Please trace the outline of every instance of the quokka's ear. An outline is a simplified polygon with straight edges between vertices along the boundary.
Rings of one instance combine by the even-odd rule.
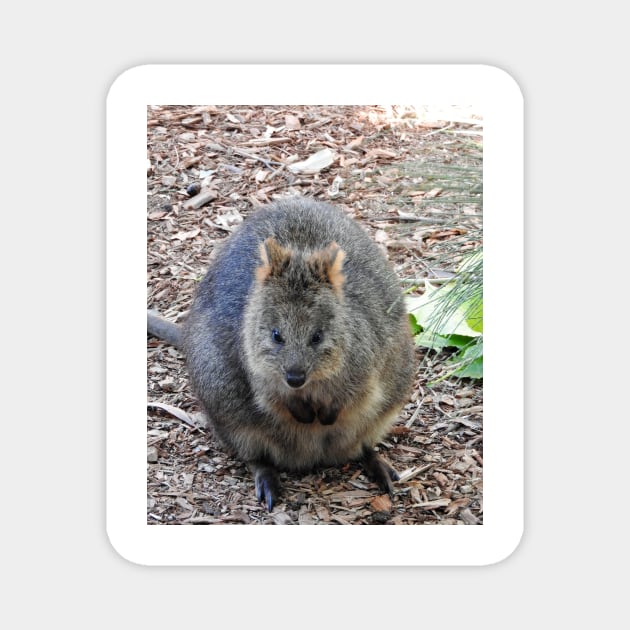
[[[259,249],[261,264],[256,270],[256,277],[259,282],[264,282],[268,277],[280,274],[286,267],[292,255],[292,251],[281,246],[273,237],[269,237],[264,242],[259,245]]]
[[[342,297],[343,286],[345,281],[345,277],[342,270],[346,255],[336,242],[332,242],[328,247],[312,254],[307,261],[315,275],[323,281],[328,282],[339,296]]]

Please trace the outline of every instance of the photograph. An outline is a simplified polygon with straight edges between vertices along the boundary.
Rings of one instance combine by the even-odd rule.
[[[146,112],[147,150],[147,525],[483,525],[483,111],[472,105],[401,104],[397,105],[148,105]]]

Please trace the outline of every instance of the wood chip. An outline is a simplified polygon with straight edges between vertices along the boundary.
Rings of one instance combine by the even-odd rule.
[[[203,206],[218,197],[218,191],[209,187],[208,189],[203,190],[197,195],[184,202],[182,206],[184,210],[190,210],[197,209]]]
[[[375,497],[370,503],[372,509],[376,512],[390,512],[392,508],[392,503],[389,495],[386,494]]]
[[[288,113],[285,117],[285,125],[288,130],[297,130],[301,129],[301,124],[299,118],[296,116]]]
[[[436,499],[438,500],[428,501],[414,504],[410,507],[417,507],[429,510],[446,507],[452,502],[448,499]]]
[[[475,525],[479,524],[479,519],[475,516],[472,513],[467,507],[459,512],[461,519],[467,524],[471,525]]]
[[[277,511],[272,514],[272,519],[275,524],[280,525],[288,525],[293,524],[293,519],[285,512]]]

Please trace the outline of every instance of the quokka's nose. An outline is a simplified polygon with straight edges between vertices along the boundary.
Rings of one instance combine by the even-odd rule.
[[[285,375],[287,384],[293,388],[298,388],[305,384],[306,376],[303,370],[297,369],[289,369]]]

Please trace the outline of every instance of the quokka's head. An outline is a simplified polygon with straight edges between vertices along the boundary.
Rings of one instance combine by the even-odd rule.
[[[256,270],[255,279],[245,315],[245,350],[249,368],[258,377],[289,391],[307,387],[311,383],[333,378],[339,374],[347,347],[348,318],[344,311],[344,251],[334,242],[323,249],[315,251],[301,251],[281,246],[274,238],[268,238],[259,247],[260,263]]]

